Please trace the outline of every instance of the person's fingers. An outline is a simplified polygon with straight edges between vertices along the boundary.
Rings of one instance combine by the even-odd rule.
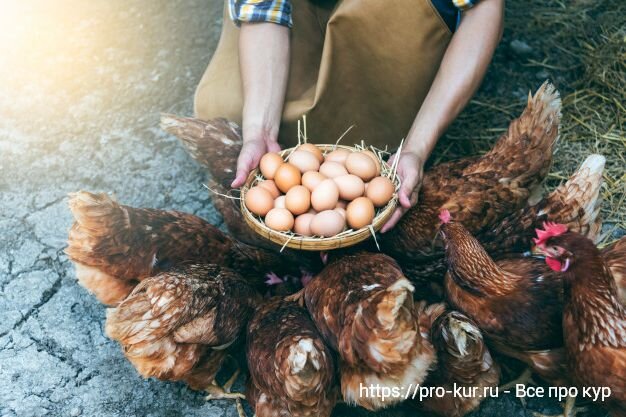
[[[381,229],[380,231],[381,233],[385,233],[393,228],[398,222],[407,210],[402,207],[397,207],[396,209],[390,218]]]
[[[248,168],[249,164],[247,155],[240,155],[237,166],[236,175],[234,180],[231,185],[232,188],[239,188],[244,184],[246,179],[249,172]]]
[[[406,209],[410,208],[415,204],[411,202],[413,198],[412,194],[414,193],[416,187],[417,181],[417,174],[413,170],[409,170],[402,178],[402,183],[399,192],[399,200],[402,207]]]
[[[387,162],[389,166],[392,166],[394,162],[398,155],[397,153],[393,153],[395,154],[391,155]]]

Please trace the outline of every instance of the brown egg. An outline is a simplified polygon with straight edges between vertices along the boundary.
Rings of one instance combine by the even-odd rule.
[[[315,216],[315,214],[309,213],[305,213],[296,217],[293,229],[295,233],[305,236],[313,236],[311,231],[310,226],[312,220]]]
[[[291,213],[295,215],[299,215],[308,211],[310,207],[311,198],[311,194],[309,190],[305,187],[301,185],[292,187],[286,194],[285,206]]]
[[[354,152],[347,156],[346,163],[346,168],[349,173],[357,176],[361,178],[362,180],[367,182],[376,176],[376,166],[372,158],[361,152]]]
[[[302,184],[306,187],[312,192],[324,179],[328,179],[326,177],[318,172],[312,171],[308,171],[302,175],[302,181],[301,179]]]
[[[275,173],[281,164],[285,163],[283,159],[279,154],[271,152],[273,153],[267,153],[261,158],[259,166],[262,174],[266,179],[274,179]]]
[[[339,195],[341,199],[350,201],[354,199],[363,195],[365,189],[363,181],[358,176],[350,174],[339,176],[333,179],[336,183],[339,189]]]
[[[288,162],[295,166],[303,173],[310,171],[318,171],[320,167],[320,163],[314,154],[303,150],[295,150],[288,158]]]
[[[265,217],[265,224],[271,229],[278,231],[290,231],[294,224],[294,218],[292,214],[289,210],[280,208],[272,208]]]
[[[301,180],[301,174],[299,169],[290,163],[283,163],[276,171],[274,176],[274,180],[279,190],[285,193],[292,187],[300,184]]]
[[[356,230],[371,224],[374,217],[375,211],[373,203],[367,197],[359,197],[347,205],[346,213],[346,217],[348,224],[351,228]]]
[[[324,157],[322,151],[318,147],[313,144],[309,143],[307,143],[300,145],[297,149],[297,150],[306,151],[311,153],[316,156],[317,159],[320,164],[324,161]]]
[[[280,196],[274,200],[274,208],[286,208],[285,203],[286,199],[286,195],[282,195]]]
[[[276,186],[275,182],[272,180],[265,180],[260,182],[256,185],[258,186],[265,189],[269,191],[273,198],[276,199],[280,194],[280,192]]]
[[[342,232],[345,226],[345,221],[341,214],[334,210],[325,210],[315,215],[310,224],[310,229],[313,235],[325,237],[330,237]]]
[[[319,173],[323,175],[328,178],[333,178],[339,176],[348,174],[346,168],[341,164],[337,162],[327,161],[322,164],[319,169]]]
[[[363,150],[362,153],[369,156],[372,159],[376,166],[376,174],[377,176],[380,175],[381,169],[380,161],[374,152],[370,150]]]
[[[341,164],[344,165],[348,156],[351,152],[352,151],[342,148],[338,148],[333,151],[332,151],[325,155],[325,161],[327,161],[336,162]]]
[[[245,204],[248,209],[253,213],[260,216],[264,216],[273,208],[274,200],[271,195],[269,191],[264,188],[256,186],[250,188],[245,194]]]
[[[336,207],[339,196],[339,191],[335,182],[331,179],[325,179],[313,190],[311,197],[311,204],[314,209],[319,212],[326,210],[330,210]]]
[[[336,207],[334,210],[341,214],[344,219],[346,219],[346,209],[345,209],[341,207]]]
[[[366,197],[369,198],[376,207],[381,207],[386,205],[391,199],[393,195],[395,188],[393,182],[389,178],[380,176],[376,177],[370,181],[366,191]]]

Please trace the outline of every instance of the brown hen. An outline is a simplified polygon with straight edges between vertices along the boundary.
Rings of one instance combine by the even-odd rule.
[[[563,383],[564,374],[564,358],[561,317],[563,304],[561,283],[555,272],[548,268],[541,259],[529,257],[493,260],[464,226],[457,222],[451,221],[442,213],[441,234],[445,244],[448,272],[445,279],[446,295],[451,305],[475,321],[494,350],[525,362],[538,374],[552,383]]]
[[[412,403],[423,409],[445,417],[461,417],[478,407],[484,398],[495,394],[500,377],[500,368],[494,361],[483,339],[482,333],[474,321],[460,312],[454,311],[444,311],[445,307],[439,303],[425,308],[419,317],[428,316],[426,322],[420,319],[420,326],[436,349],[438,359],[436,368],[429,374],[424,383],[425,386],[442,387],[446,390],[446,394],[442,396],[431,395],[419,402],[415,401]],[[460,386],[463,396],[453,395],[454,390]]]
[[[106,331],[107,335],[121,344],[125,355],[143,377],[154,377],[164,380],[181,380],[186,382],[194,389],[210,389],[229,347],[241,337],[248,320],[252,315],[260,297],[250,284],[233,270],[221,266],[206,264],[183,264],[174,269],[145,279],[137,285],[130,295],[116,307],[107,310]]]
[[[257,310],[248,326],[247,335],[247,356],[250,374],[246,396],[258,417],[278,417],[282,416],[299,417],[330,416],[337,399],[337,391],[334,361],[332,352],[325,344],[306,310],[294,301],[288,301],[275,297]]]
[[[507,132],[497,142],[491,150],[481,157],[440,164],[425,173],[417,205],[407,212],[396,227],[383,236],[383,251],[395,257],[405,269],[433,257],[440,257],[442,249],[435,241],[438,228],[437,215],[442,209],[446,209],[473,233],[494,225],[506,215],[522,208],[548,172],[551,164],[553,147],[558,137],[561,103],[558,93],[551,84],[545,82],[533,97],[529,96],[527,107],[519,118],[511,122]]]
[[[546,262],[562,278],[565,288],[565,304],[563,314],[563,330],[570,374],[579,387],[610,387],[610,398],[603,402],[613,416],[626,416],[626,307],[619,301],[617,289],[609,268],[592,241],[579,234],[567,231],[567,226],[556,224],[547,224],[544,230],[538,231],[537,245],[546,255]]]
[[[360,252],[335,259],[304,288],[304,296],[307,307],[317,327],[329,345],[340,354],[341,391],[347,404],[356,404],[372,410],[386,407],[403,400],[399,397],[383,399],[379,397],[363,395],[360,387],[378,386],[392,389],[421,383],[435,361],[434,351],[430,343],[421,336],[413,301],[413,288],[395,261],[386,255],[375,253]]]
[[[82,191],[71,195],[69,205],[75,220],[69,233],[68,246],[65,251],[76,266],[76,272],[79,282],[94,294],[103,304],[114,305],[122,301],[142,279],[171,268],[183,261],[208,262],[233,268],[257,288],[262,290],[265,273],[274,272],[280,275],[289,274],[300,275],[300,266],[306,265],[304,261],[293,262],[286,256],[239,242],[197,216],[182,212],[135,208],[119,204],[105,194],[94,194]]]

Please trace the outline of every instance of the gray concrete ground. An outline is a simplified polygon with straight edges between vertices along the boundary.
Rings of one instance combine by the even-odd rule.
[[[104,308],[76,283],[72,267],[62,251],[71,221],[66,194],[80,189],[113,192],[119,200],[129,205],[173,209],[195,213],[218,225],[221,221],[201,185],[206,173],[189,158],[179,144],[158,129],[159,112],[166,111],[184,115],[192,114],[192,94],[218,40],[222,4],[221,0],[98,0],[88,1],[74,0],[5,2],[0,8],[0,179],[0,417],[61,416],[236,416],[234,406],[225,400],[206,404],[202,394],[187,389],[184,385],[141,379],[123,356],[118,346],[103,335]],[[479,415],[532,415],[516,400],[510,397],[486,403]],[[540,403],[533,409],[550,413],[559,412],[555,406]],[[354,415],[358,412],[341,407],[337,415]],[[406,415],[415,413],[398,410],[385,415]]]

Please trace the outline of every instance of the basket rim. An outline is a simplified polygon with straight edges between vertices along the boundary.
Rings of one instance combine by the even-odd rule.
[[[381,176],[385,176],[393,182],[395,189],[392,197],[386,205],[377,209],[378,214],[374,218],[371,224],[357,230],[350,229],[331,237],[302,236],[292,232],[282,232],[271,229],[262,221],[261,217],[253,214],[245,205],[245,195],[259,178],[260,174],[259,168],[255,168],[248,176],[245,183],[241,188],[240,203],[240,208],[247,224],[259,235],[273,242],[282,246],[281,250],[287,247],[294,249],[314,251],[329,250],[352,246],[365,240],[372,236],[381,229],[394,212],[398,202],[397,190],[401,184],[397,176],[382,175],[385,170],[388,175],[391,168],[385,161],[381,159],[378,153],[374,152],[378,158],[381,165]],[[361,149],[357,147],[337,144],[315,144],[323,153],[340,148],[355,151],[365,150],[370,148]],[[277,154],[286,159],[298,146],[282,150]]]

